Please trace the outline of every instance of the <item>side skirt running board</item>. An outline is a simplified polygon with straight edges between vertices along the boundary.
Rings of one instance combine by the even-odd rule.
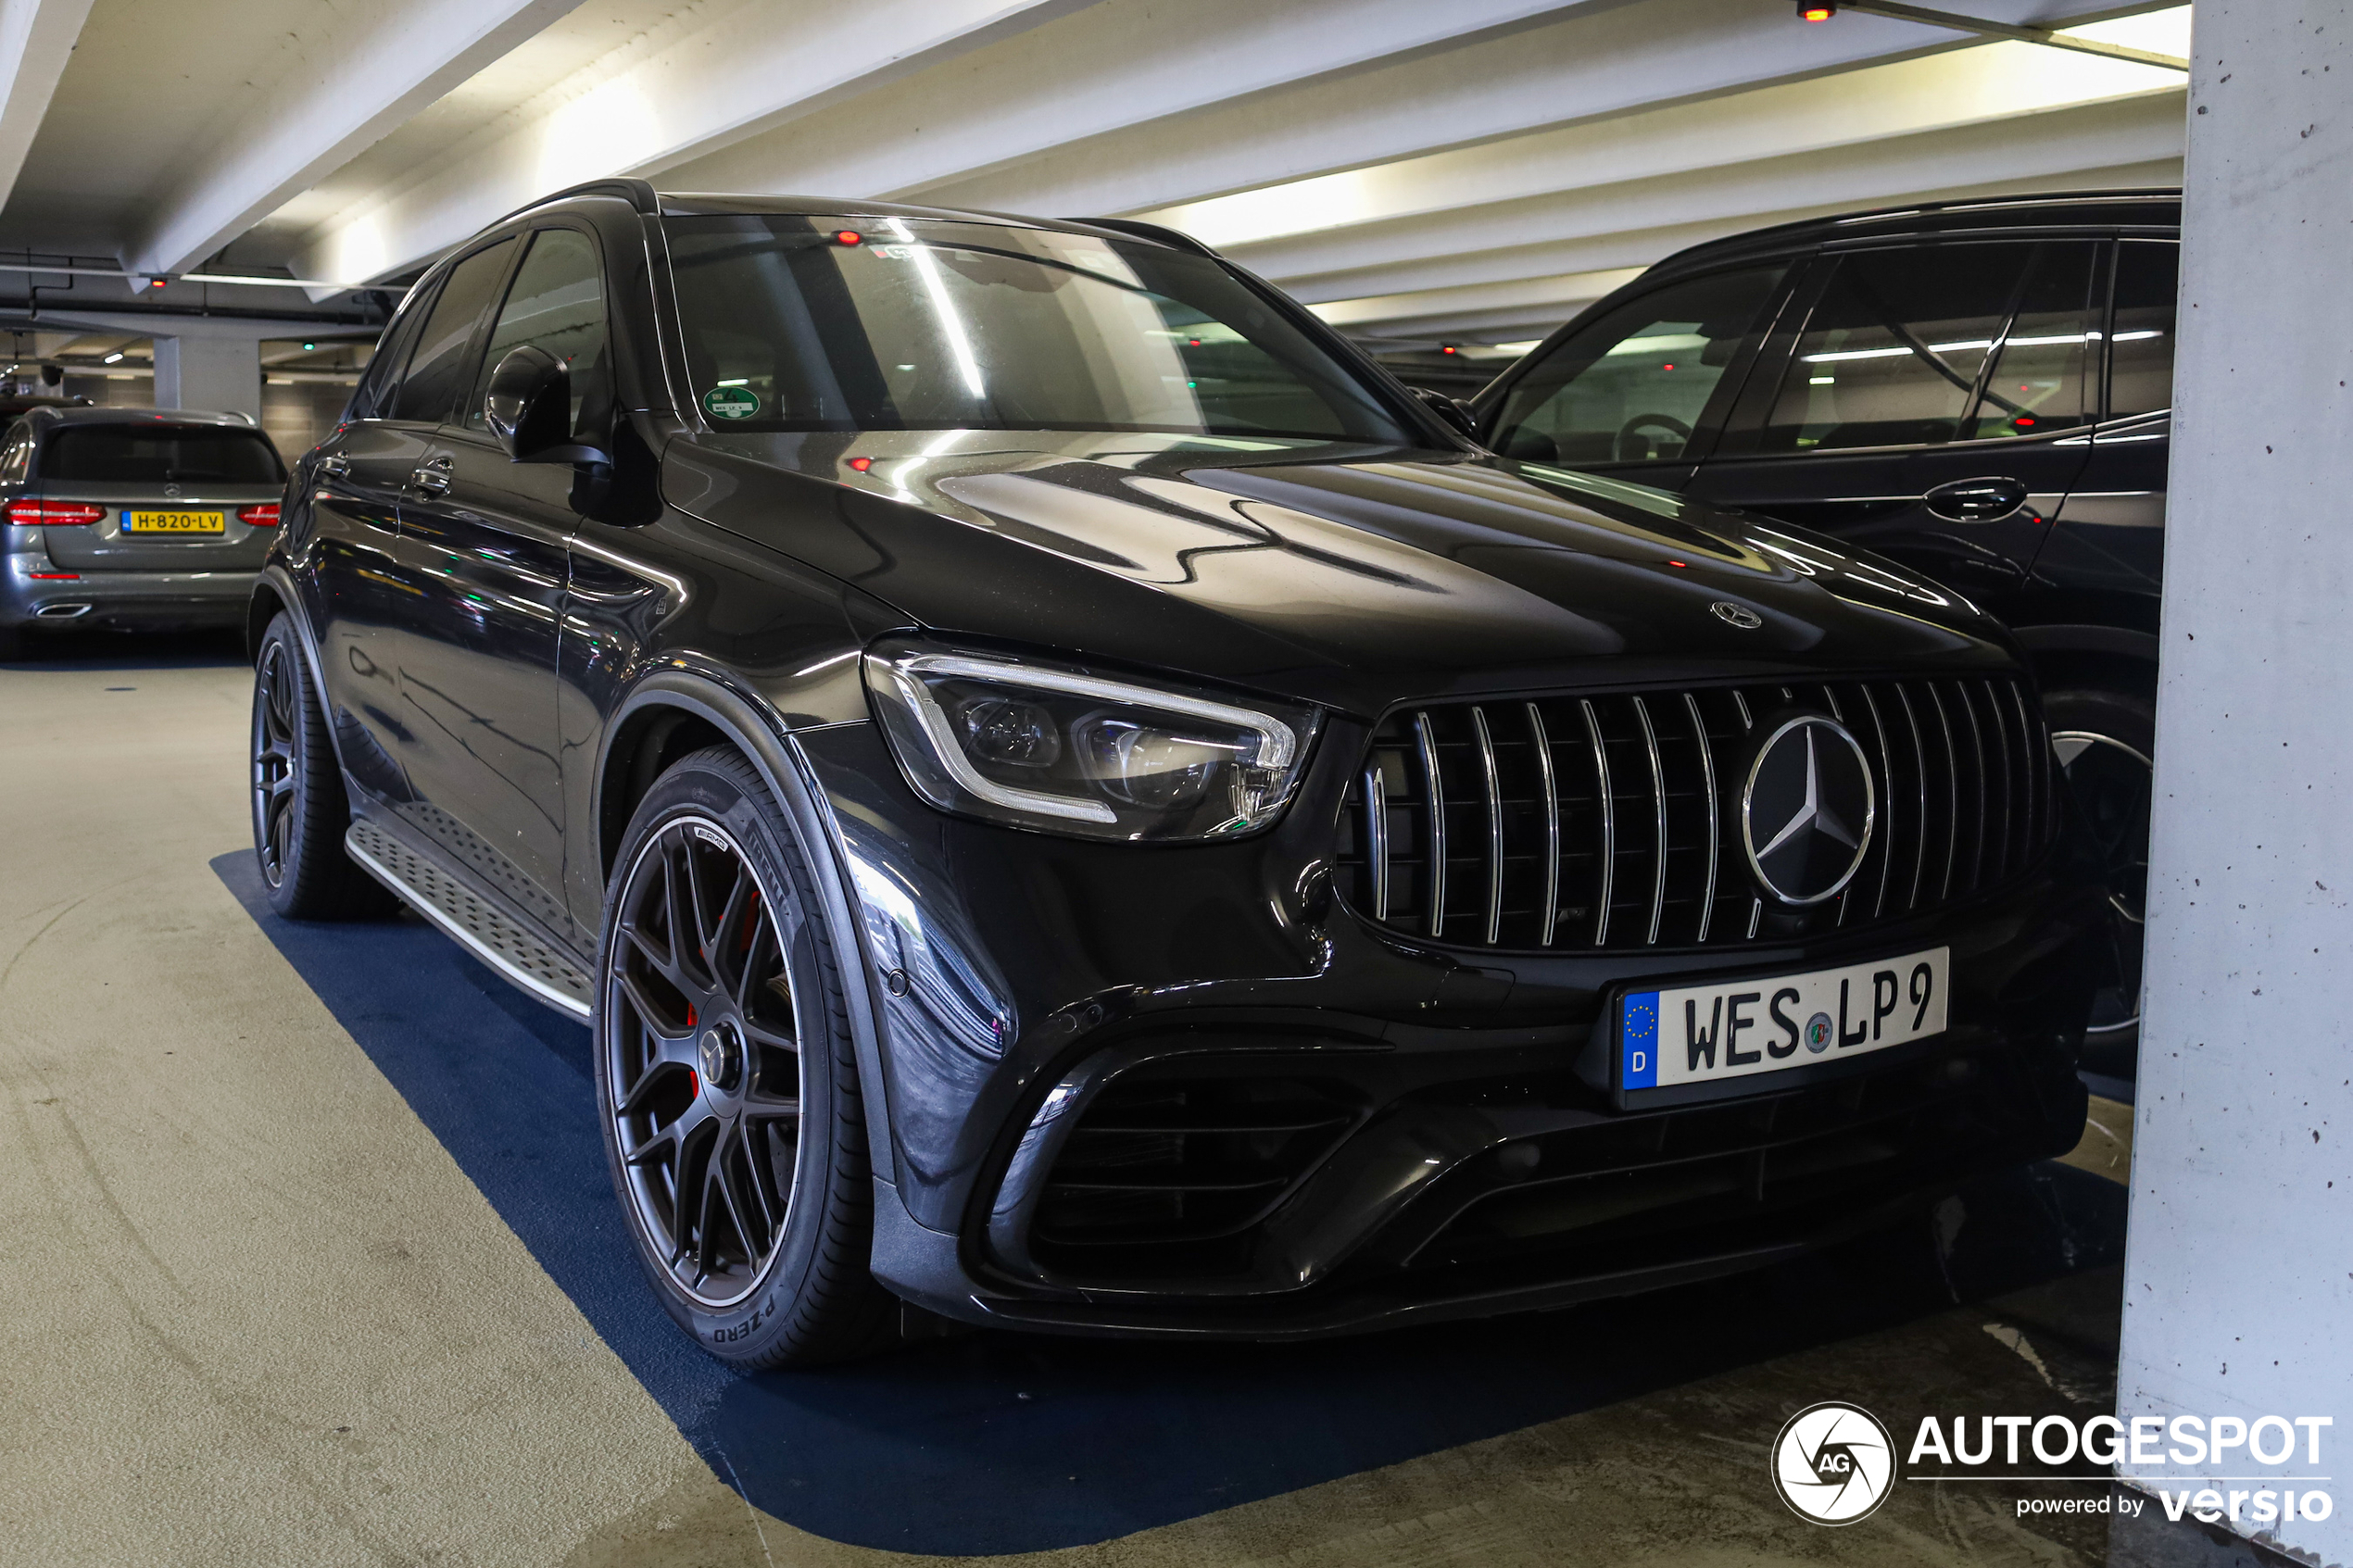
[[[377,825],[364,819],[355,819],[345,837],[345,848],[354,861],[499,975],[537,1000],[573,1019],[585,1022],[591,1015],[591,982],[573,963]]]

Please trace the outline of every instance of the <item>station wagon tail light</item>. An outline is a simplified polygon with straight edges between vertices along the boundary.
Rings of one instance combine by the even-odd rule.
[[[253,527],[275,527],[280,523],[281,507],[277,502],[238,508],[236,514],[240,521]]]
[[[106,508],[87,504],[19,499],[8,503],[4,509],[6,520],[12,525],[29,527],[52,526],[85,526],[96,523],[105,516]]]
[[[868,653],[864,674],[886,734],[910,784],[927,802],[944,810],[1033,830],[1090,837],[1165,842],[1234,837],[1266,827],[1279,817],[1298,785],[1319,719],[1311,709],[1127,681],[1021,658],[896,642]]]

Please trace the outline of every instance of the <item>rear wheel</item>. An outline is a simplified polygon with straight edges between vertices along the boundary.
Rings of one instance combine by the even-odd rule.
[[[351,812],[318,693],[291,620],[282,612],[269,624],[258,651],[251,731],[250,791],[257,857],[271,906],[283,917],[304,920],[367,919],[390,914],[398,901],[348,858],[342,844]]]
[[[862,1104],[838,969],[796,833],[756,771],[734,751],[717,747],[685,758],[659,778],[632,818],[608,891],[594,1018],[595,1066],[610,1165],[641,1263],[667,1311],[715,1357],[753,1369],[824,1364],[875,1349],[896,1332],[896,1303],[870,1274],[873,1200]]]
[[[2149,699],[2135,694],[2086,688],[2046,693],[2044,705],[2057,762],[2079,809],[2108,890],[2108,905],[2094,1009],[2085,1040],[2084,1065],[2095,1072],[2125,1079],[2134,1075],[2139,1034],[2150,820],[2153,793],[2154,710]]]

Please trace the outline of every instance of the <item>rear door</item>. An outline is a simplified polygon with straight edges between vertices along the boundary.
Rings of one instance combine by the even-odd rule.
[[[540,345],[573,369],[574,422],[607,420],[610,405],[603,283],[597,245],[585,231],[553,226],[533,233],[462,392],[432,438],[402,508],[402,558],[431,587],[403,660],[404,698],[421,722],[417,755],[426,795],[447,819],[441,831],[496,857],[473,863],[558,935],[573,934],[563,895],[565,814],[556,687],[558,644],[569,569],[569,541],[578,524],[573,465],[513,463],[488,430],[482,409],[489,373],[502,357],[523,345]]]
[[[1718,451],[1691,483],[1694,495],[1826,532],[1903,562],[2008,614],[2025,592],[2045,529],[2083,463],[2082,430],[2091,419],[2086,363],[2096,364],[2092,302],[2097,242],[2025,240],[1889,247],[1823,257],[1803,292],[1803,306],[1765,350]]]
[[[397,756],[410,732],[404,718],[392,642],[423,594],[422,584],[408,580],[397,560],[398,503],[434,424],[399,417],[404,374],[432,306],[427,298],[414,301],[382,341],[346,419],[302,465],[307,483],[287,523],[289,563],[310,582],[315,634],[340,756],[346,770],[375,794],[396,803],[412,796]]]
[[[1786,264],[1773,262],[1681,280],[1642,294],[1608,310],[1532,359],[1507,388],[1487,428],[1487,443],[1508,457],[1610,475],[1661,488],[1680,489],[1711,443],[1739,383],[1742,366],[1778,299]]]
[[[52,424],[33,455],[32,481],[46,504],[91,506],[97,514],[90,524],[47,529],[50,556],[59,567],[92,574],[108,571],[258,571],[274,532],[285,472],[275,447],[264,432],[245,425],[182,422],[164,416],[132,416],[117,421],[63,420]]]
[[[2108,327],[2104,418],[2089,437],[2087,458],[2049,533],[2034,570],[2053,597],[2050,619],[2124,625],[2154,633],[2162,563],[2176,322],[2179,245],[2172,240],[2126,239],[2116,246],[2111,318]]]

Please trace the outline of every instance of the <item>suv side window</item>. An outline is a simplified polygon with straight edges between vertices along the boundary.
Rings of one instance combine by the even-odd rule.
[[[430,307],[422,298],[401,312],[380,339],[344,416],[346,420],[390,418],[409,355]]]
[[[1840,257],[1796,343],[1759,444],[1761,453],[1784,453],[1946,443],[2044,433],[2085,421],[2084,372],[2093,245],[2091,242],[1932,245],[1857,252]]]
[[[524,344],[538,346],[564,361],[570,371],[572,430],[581,430],[583,412],[600,422],[611,408],[610,372],[605,308],[597,250],[587,236],[569,228],[538,231],[515,276],[489,341],[462,420],[469,430],[485,430],[484,402],[490,376],[503,356]]]
[[[514,240],[507,237],[459,261],[447,276],[420,335],[411,362],[397,392],[391,417],[403,421],[439,422],[448,419],[463,384],[468,365],[467,353],[482,318],[487,313],[511,255]]]
[[[1720,383],[1786,268],[1774,266],[1718,274],[1675,283],[1619,306],[1559,345],[1510,387],[1498,420],[1491,445],[1505,456],[1567,464],[1680,459],[1705,417]]]
[[[2158,411],[2171,407],[2179,255],[2178,244],[2165,241],[2124,241],[2118,245],[2108,355],[2107,409],[2109,418]]]

